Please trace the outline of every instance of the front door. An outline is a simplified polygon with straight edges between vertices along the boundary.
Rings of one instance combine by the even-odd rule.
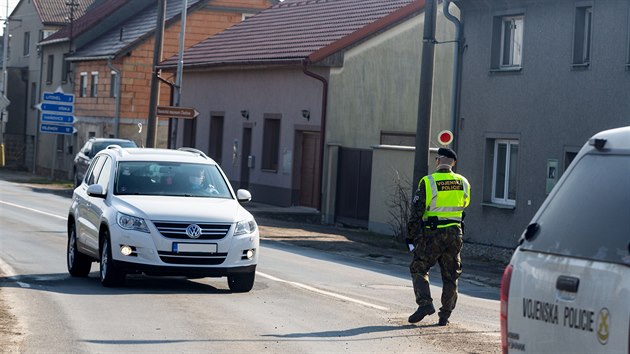
[[[319,133],[313,132],[302,132],[302,138],[300,184],[299,201],[300,205],[315,208],[319,208],[320,192],[320,185],[319,181],[321,177],[319,160],[320,152],[320,138]]]

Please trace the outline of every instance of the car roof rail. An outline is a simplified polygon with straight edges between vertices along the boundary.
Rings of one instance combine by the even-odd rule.
[[[178,148],[178,150],[183,151],[192,152],[190,153],[195,153],[206,159],[209,159],[207,155],[203,152],[200,150],[194,148],[186,147],[180,147],[182,148]]]
[[[120,156],[121,156],[126,153],[127,153],[127,151],[119,145],[115,144],[111,144],[106,147],[106,149],[110,150],[108,149],[116,150]]]

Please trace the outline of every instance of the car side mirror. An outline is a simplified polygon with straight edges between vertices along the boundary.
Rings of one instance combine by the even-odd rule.
[[[537,223],[533,223],[529,225],[528,226],[524,234],[524,239],[528,241],[533,241],[537,235],[540,229],[540,225]]]
[[[89,196],[99,198],[105,198],[106,196],[106,192],[102,186],[98,184],[89,185],[86,192]]]
[[[251,193],[247,190],[243,189],[239,189],[238,191],[237,189],[237,200],[241,203],[246,203],[250,201],[251,201]]]

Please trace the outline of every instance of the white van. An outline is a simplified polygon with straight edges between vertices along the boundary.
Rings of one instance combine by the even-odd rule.
[[[519,245],[503,275],[501,290],[501,328],[502,348],[504,353],[630,353],[630,126],[599,132],[585,144],[561,179],[535,215],[521,237]]]

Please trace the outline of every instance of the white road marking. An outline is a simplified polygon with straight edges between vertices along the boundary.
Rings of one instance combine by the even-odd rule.
[[[284,280],[261,272],[260,271],[256,271],[257,274],[268,279],[275,281],[289,284],[309,291],[328,296],[346,301],[352,302],[358,304],[368,307],[384,311],[389,311],[389,309],[385,307],[373,304],[356,299],[352,298],[339,294],[323,290],[307,285],[301,283]]]
[[[23,206],[16,204],[0,200],[0,204],[3,204],[15,207],[20,208],[34,212],[39,213],[64,220],[68,218],[65,216],[61,216],[53,214],[39,210],[28,207]]]
[[[38,213],[57,218],[64,220],[66,220],[66,217],[53,214],[39,210],[24,206],[4,201],[0,200],[0,204],[4,204],[10,206],[27,210],[33,212]],[[8,264],[1,259],[0,260],[0,269],[8,278],[12,278],[16,276],[14,269]],[[25,288],[31,288],[30,284],[18,281],[17,283],[20,287]]]
[[[259,275],[274,281],[286,283],[309,291],[328,296],[342,300],[351,302],[372,308],[384,311],[388,311],[388,308],[352,298],[339,294],[323,290],[304,284],[280,279],[267,274],[256,271]],[[39,210],[3,201],[0,201],[0,203],[19,208],[65,220],[66,217],[49,213]],[[0,259],[0,266],[5,274],[9,273],[14,274],[14,273],[11,267]],[[21,287],[30,287],[29,284],[18,282]]]

